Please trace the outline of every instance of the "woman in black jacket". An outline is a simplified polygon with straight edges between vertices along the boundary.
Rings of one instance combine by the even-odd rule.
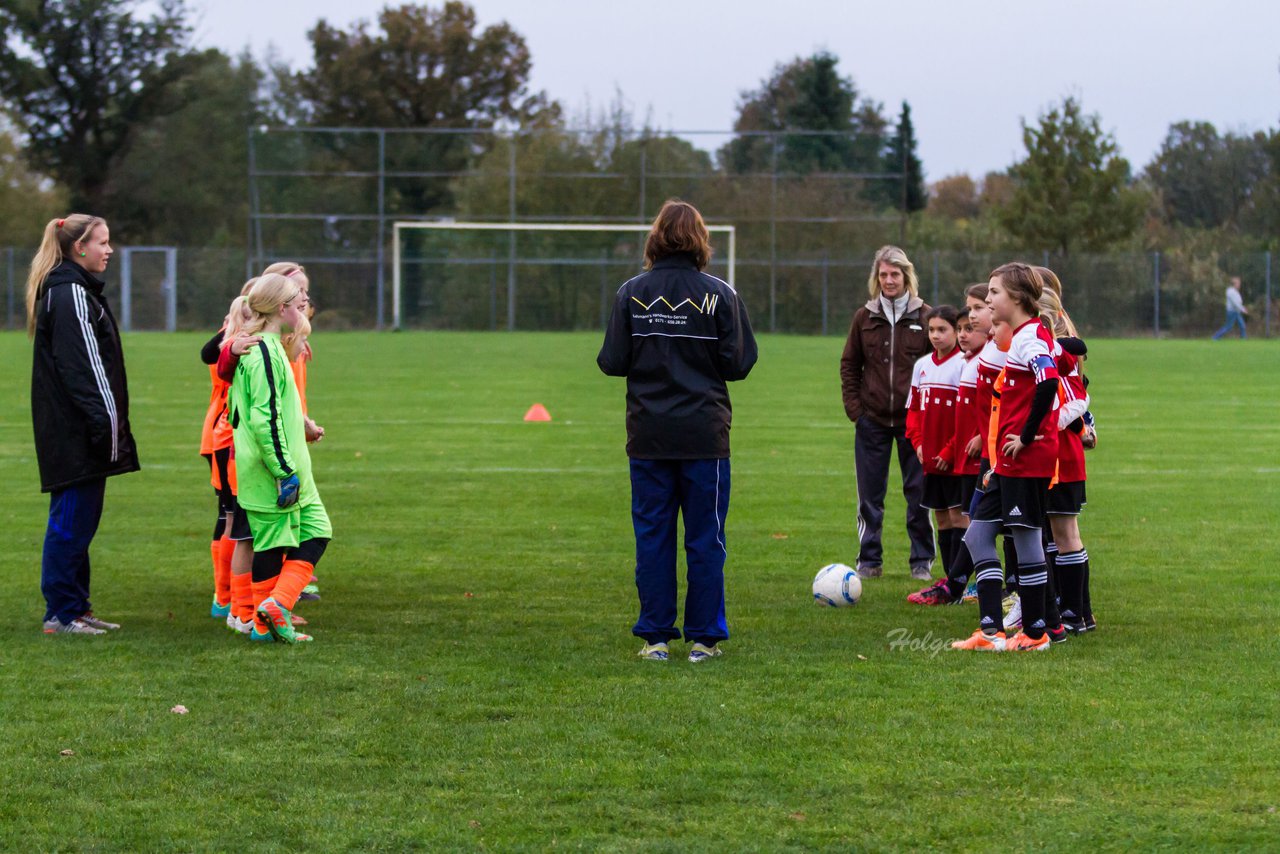
[[[43,550],[41,587],[47,603],[44,633],[100,634],[120,626],[94,617],[89,599],[90,573],[89,548],[101,517],[106,477],[138,470],[139,463],[128,419],[128,393],[122,350],[115,320],[103,295],[104,282],[98,276],[106,271],[112,251],[107,223],[99,217],[77,214],[48,222],[28,277],[26,296],[29,334],[34,342],[31,395],[35,441],[43,492],[51,493],[50,514]]]

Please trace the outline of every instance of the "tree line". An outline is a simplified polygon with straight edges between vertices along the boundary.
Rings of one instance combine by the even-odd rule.
[[[829,51],[783,62],[739,99],[732,137],[710,151],[637,120],[621,98],[603,111],[570,117],[561,102],[528,86],[532,57],[524,38],[506,22],[481,27],[474,8],[461,0],[435,5],[388,5],[372,20],[342,28],[320,19],[308,33],[313,57],[306,68],[193,46],[190,10],[179,0],[146,5],[135,0],[15,0],[0,8],[0,243],[28,243],[41,217],[70,209],[106,212],[117,231],[136,243],[244,247],[248,129],[259,126],[510,129],[521,174],[603,173],[629,175],[646,168],[654,175],[647,204],[655,211],[663,193],[704,192],[704,207],[759,213],[766,197],[770,214],[847,221],[844,231],[796,230],[771,237],[798,253],[836,237],[844,243],[897,237],[902,216],[912,250],[1047,250],[1062,254],[1211,243],[1246,250],[1274,248],[1280,229],[1280,132],[1224,133],[1204,121],[1174,123],[1152,163],[1134,171],[1096,115],[1070,97],[1023,121],[1024,157],[1006,170],[979,177],[954,174],[927,186],[909,103],[892,110],[864,94]],[[501,135],[415,137],[412,149],[389,154],[405,170],[432,174],[394,182],[389,207],[403,213],[506,217],[509,152]],[[628,182],[568,185],[534,180],[523,188],[520,214],[635,215],[645,200],[618,201]],[[273,156],[338,167],[368,155],[367,144],[334,138],[303,151],[284,149]],[[319,204],[333,188],[281,183],[266,190],[282,203]]]

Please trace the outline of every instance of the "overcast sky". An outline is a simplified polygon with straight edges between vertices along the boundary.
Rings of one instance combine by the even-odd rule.
[[[609,103],[619,90],[639,115],[668,130],[731,128],[741,91],[757,88],[778,63],[826,49],[839,56],[841,74],[852,77],[861,94],[879,101],[894,116],[904,98],[911,104],[926,173],[929,181],[964,171],[976,176],[1007,167],[1021,156],[1020,118],[1031,119],[1067,94],[1079,97],[1088,111],[1098,113],[1137,170],[1149,162],[1174,120],[1210,120],[1222,130],[1256,130],[1280,125],[1280,0],[935,0],[787,0],[542,0],[473,0],[482,25],[505,20],[527,39],[533,58],[531,89],[544,89],[573,114]],[[307,31],[319,17],[344,28],[398,0],[193,0],[197,43],[236,53],[248,46],[261,58],[270,46],[297,69],[311,65]]]

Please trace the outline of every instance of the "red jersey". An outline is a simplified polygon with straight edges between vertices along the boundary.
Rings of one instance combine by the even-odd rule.
[[[1079,405],[1088,400],[1079,368],[1079,358],[1066,352],[1056,343],[1055,359],[1060,379],[1059,398],[1064,416],[1069,416],[1068,423],[1080,415],[1073,410],[1085,408]],[[1080,435],[1072,430],[1062,429],[1059,436],[1058,466],[1059,470],[1058,478],[1061,483],[1086,481],[1085,457]],[[1059,426],[1065,427],[1059,418]]]
[[[982,438],[983,453],[982,458],[990,460],[986,453],[992,404],[992,395],[994,383],[1006,364],[1007,354],[998,347],[993,338],[985,344],[978,357],[978,378],[976,388],[976,404],[978,416],[979,433]]]
[[[961,351],[957,348],[941,360],[936,353],[923,356],[915,363],[907,404],[907,436],[913,446],[921,450],[923,455],[923,468],[926,474],[955,474],[952,470],[940,471],[934,457],[953,463],[958,388],[963,362]]]
[[[1058,459],[1058,399],[1055,394],[1052,406],[1036,430],[1035,439],[1023,448],[1015,459],[1008,458],[1003,451],[1007,436],[1020,434],[1029,416],[1036,387],[1041,382],[1058,379],[1058,370],[1052,354],[1056,343],[1052,335],[1037,318],[1025,322],[1014,331],[1005,367],[1005,377],[1001,397],[994,468],[998,475],[1011,477],[1050,478],[1056,474]]]
[[[953,466],[954,473],[958,475],[978,475],[980,470],[980,459],[984,454],[980,451],[977,457],[969,458],[965,452],[968,443],[976,436],[981,436],[983,432],[980,423],[986,413],[980,410],[978,398],[978,385],[980,366],[978,353],[965,356],[961,368],[959,382],[954,443]]]

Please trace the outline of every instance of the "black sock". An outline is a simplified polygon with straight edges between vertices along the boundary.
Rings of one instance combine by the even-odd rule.
[[[952,563],[951,571],[948,576],[947,582],[948,590],[953,600],[961,597],[973,571],[973,562],[967,546],[963,540],[963,531],[956,529],[959,535],[955,537],[957,548]]]
[[[937,532],[938,548],[938,555],[944,578],[949,576],[952,563],[952,558],[954,551],[954,529],[941,529]]]
[[[1022,611],[1022,630],[1029,638],[1038,639],[1043,636],[1046,630],[1046,596],[1048,591],[1047,576],[1047,566],[1043,564],[1019,567],[1019,592]]]
[[[1001,604],[1001,586],[998,563],[977,567],[978,577],[977,587],[979,600],[980,628],[988,635],[1003,631],[1003,618]]]
[[[1047,585],[1045,590],[1044,611],[1044,617],[1046,626],[1051,629],[1058,629],[1061,625],[1061,616],[1058,598],[1058,588],[1056,576],[1055,561],[1052,555],[1046,552]]]
[[[1090,566],[1087,551],[1083,551],[1084,559],[1082,566],[1082,610],[1081,617],[1088,621],[1093,620],[1093,615],[1091,604],[1089,584],[1090,580]]]
[[[1016,549],[1012,535],[1008,533],[1006,528],[1006,533],[1002,535],[1005,572],[1005,585],[1007,594],[1017,593],[1018,589],[1018,562]]]
[[[1059,554],[1057,562],[1057,578],[1059,590],[1061,594],[1061,611],[1064,619],[1079,620],[1084,616],[1083,597],[1083,585],[1084,567],[1087,562],[1087,553],[1083,550]]]

